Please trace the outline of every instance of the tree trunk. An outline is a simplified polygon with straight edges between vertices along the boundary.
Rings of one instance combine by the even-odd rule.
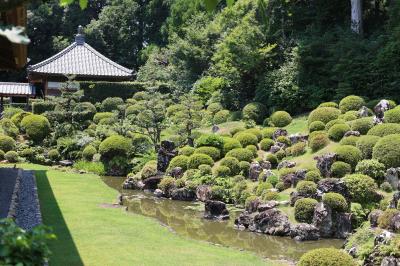
[[[351,29],[355,32],[359,34],[362,34],[363,30],[362,15],[362,0],[351,0]]]

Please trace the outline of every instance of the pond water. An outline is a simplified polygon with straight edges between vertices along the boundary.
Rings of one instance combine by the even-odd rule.
[[[264,235],[236,229],[234,225],[234,218],[241,212],[234,209],[230,211],[231,217],[228,221],[215,221],[207,220],[202,218],[204,208],[204,204],[199,202],[189,202],[175,201],[167,199],[160,199],[155,197],[150,193],[133,190],[122,190],[123,178],[115,177],[103,177],[103,181],[109,186],[119,191],[124,195],[129,196],[129,200],[123,204],[128,207],[129,212],[154,218],[170,228],[179,235],[198,240],[249,251],[266,258],[274,260],[284,260],[295,261],[299,259],[301,255],[310,250],[323,247],[334,247],[339,248],[343,245],[343,240],[331,239],[326,239],[315,241],[297,242],[288,237],[281,237]]]

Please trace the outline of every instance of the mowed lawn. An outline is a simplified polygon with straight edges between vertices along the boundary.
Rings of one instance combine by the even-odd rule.
[[[257,265],[281,265],[274,262],[264,260],[250,253],[212,245],[208,243],[182,238],[161,225],[155,220],[141,216],[127,213],[121,208],[106,208],[100,204],[116,202],[117,192],[104,184],[98,176],[89,174],[82,175],[54,170],[44,166],[29,164],[20,164],[21,168],[36,170],[38,189],[44,223],[52,227],[58,238],[49,245],[53,253],[51,257],[50,265],[119,265]]]

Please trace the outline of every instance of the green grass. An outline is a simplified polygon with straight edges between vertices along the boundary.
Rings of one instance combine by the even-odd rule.
[[[291,134],[302,133],[307,133],[308,131],[308,121],[307,123],[308,114],[304,115],[303,115],[296,117],[294,117],[292,123],[285,127],[283,128],[287,130],[289,135]]]
[[[52,227],[58,239],[49,245],[53,252],[50,265],[280,265],[276,262],[266,261],[249,253],[183,238],[171,232],[153,219],[128,213],[121,208],[110,208],[102,207],[101,204],[114,202],[117,196],[117,192],[105,185],[97,175],[89,174],[78,174],[53,170],[48,167],[30,164],[22,164],[18,166],[36,171],[39,195],[44,223]]]

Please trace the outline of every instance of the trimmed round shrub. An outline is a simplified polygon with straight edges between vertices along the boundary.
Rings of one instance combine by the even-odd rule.
[[[273,126],[280,127],[284,127],[288,125],[292,122],[292,118],[290,114],[288,112],[282,111],[277,111],[272,114],[269,119]]]
[[[350,126],[351,126],[351,130],[360,132],[360,134],[364,135],[368,133],[368,132],[374,125],[372,117],[363,117],[365,118],[361,118],[351,121]]]
[[[89,120],[93,120],[93,118],[97,111],[95,106],[92,103],[88,102],[82,102],[80,103],[79,103],[74,107],[72,115],[74,119],[74,121],[81,122],[83,122]]]
[[[377,160],[382,163],[386,166],[386,168],[396,167],[400,167],[400,134],[394,134],[396,135],[391,135],[381,138],[376,144],[373,149],[372,156],[373,159]]]
[[[348,205],[346,200],[342,195],[338,193],[330,192],[331,193],[326,193],[324,194],[322,199],[323,203],[327,205],[337,212],[344,212],[348,209]]]
[[[58,161],[60,158],[60,154],[58,150],[56,149],[52,149],[48,151],[48,156],[50,160],[54,161]]]
[[[212,104],[208,105],[207,110],[208,111],[212,114],[213,114],[213,115],[222,110],[223,110],[223,106],[219,103],[210,103]]]
[[[250,168],[250,163],[247,161],[240,161],[239,163],[240,171],[243,176],[248,177]]]
[[[225,139],[224,140],[223,149],[223,153],[225,154],[234,149],[238,148],[242,148],[242,146],[238,139],[231,138],[227,138]]]
[[[175,188],[175,178],[171,177],[163,177],[158,185],[158,188],[163,191],[164,194],[169,195],[170,191],[174,188]]]
[[[298,266],[357,266],[357,264],[350,255],[339,249],[331,248],[321,248],[319,249],[315,249],[308,252],[303,255],[300,259]]]
[[[243,132],[246,133],[247,133],[255,135],[257,137],[258,141],[261,141],[263,139],[263,135],[261,130],[257,128],[249,128],[251,129],[247,129]]]
[[[341,139],[339,143],[342,145],[347,145],[356,146],[356,144],[359,138],[358,136],[347,136],[349,137],[345,137]]]
[[[155,161],[148,161],[143,167],[140,173],[142,180],[143,180],[156,175],[158,171],[157,170],[157,162]]]
[[[326,130],[325,129],[325,124],[323,122],[319,121],[316,121],[312,122],[309,126],[309,132],[320,131]]]
[[[380,139],[381,138],[377,136],[368,135],[364,136],[360,136],[358,140],[357,139],[356,147],[361,151],[363,159],[368,159],[372,158],[372,155],[373,149],[376,144]]]
[[[258,153],[258,150],[256,146],[254,145],[249,145],[245,147],[247,149],[251,151],[254,157],[257,157]]]
[[[350,127],[346,124],[338,124],[331,127],[328,132],[329,138],[334,141],[338,141],[341,140],[346,132],[350,131]]]
[[[216,134],[204,134],[206,135],[202,135],[195,141],[196,147],[200,147],[205,146],[214,147],[220,150],[222,150],[224,143],[224,139],[220,136]]]
[[[233,128],[228,132],[233,136],[238,133],[246,130],[245,128],[241,127],[235,127]]]
[[[336,148],[334,152],[338,155],[337,156],[338,161],[346,162],[347,163],[351,165],[353,169],[354,169],[358,162],[362,159],[362,155],[361,151],[357,148],[353,146],[349,145],[341,145],[337,147]]]
[[[311,112],[308,118],[308,123],[310,124],[315,121],[320,121],[326,124],[330,121],[337,119],[341,113],[339,109],[334,108],[330,107],[323,107],[315,109]]]
[[[25,158],[30,161],[32,161],[32,159],[33,159],[35,155],[35,151],[31,148],[26,148],[18,152],[18,155],[21,157]]]
[[[280,190],[280,192],[285,190],[286,188],[285,184],[283,184],[285,183],[281,181],[277,183],[275,187],[279,192]]]
[[[351,165],[345,162],[337,161],[338,162],[334,162],[331,167],[331,171],[332,177],[339,178],[341,178],[348,174],[352,173],[352,169]]]
[[[279,197],[279,193],[276,191],[265,191],[262,195],[262,200],[266,201],[277,200]]]
[[[356,111],[349,111],[344,114],[338,117],[341,118],[347,122],[356,120],[358,117],[358,112]]]
[[[280,150],[279,151],[275,153],[275,157],[276,156],[278,160],[281,160],[285,158],[286,156],[286,152],[282,149]]]
[[[256,136],[252,134],[243,132],[241,132],[237,134],[233,137],[236,139],[240,142],[243,147],[245,147],[249,145],[256,145],[258,144],[258,140]]]
[[[250,162],[254,159],[254,155],[253,154],[250,150],[243,148],[237,148],[228,152],[225,157],[233,157],[239,160],[240,161],[245,161]]]
[[[175,157],[170,161],[168,169],[169,168],[171,170],[177,167],[183,168],[181,169],[184,171],[186,171],[188,163],[189,157],[184,155],[179,155]]]
[[[16,145],[16,143],[14,139],[8,136],[2,135],[0,135],[0,150],[4,151],[2,152],[7,152],[15,149]]]
[[[278,128],[274,127],[266,127],[268,128],[264,128],[260,131],[262,132],[262,136],[263,138],[267,138],[272,139],[273,137],[273,135]]]
[[[15,151],[10,151],[6,152],[4,157],[5,157],[6,160],[10,163],[14,163],[18,162],[18,153]]]
[[[214,172],[214,176],[219,177],[227,177],[231,175],[231,171],[229,167],[225,166],[219,166],[215,168]]]
[[[276,140],[277,142],[285,144],[286,146],[290,146],[291,144],[291,142],[289,138],[285,136],[280,136],[276,138]]]
[[[254,120],[257,124],[261,124],[266,114],[266,108],[263,104],[256,102],[252,102],[254,103],[250,103],[245,106],[242,111],[244,121],[245,120]]]
[[[82,158],[86,160],[87,161],[92,161],[93,159],[93,157],[97,152],[96,148],[91,145],[87,145],[89,146],[86,146],[82,152]]]
[[[370,135],[382,137],[387,136],[393,134],[400,134],[400,124],[388,123],[382,123],[384,124],[379,124],[375,126],[368,131],[367,135]]]
[[[272,189],[273,188],[272,184],[271,184],[267,182],[260,182],[257,187],[256,190],[256,194],[257,196],[261,196],[263,194],[267,191]]]
[[[260,149],[264,151],[269,151],[272,146],[273,146],[275,142],[272,139],[266,138],[262,140],[261,139],[260,145]]]
[[[299,156],[305,153],[306,152],[306,148],[307,146],[306,142],[299,142],[287,148],[286,151],[287,156],[295,156],[293,157]]]
[[[109,137],[102,141],[99,147],[99,153],[103,156],[108,157],[106,158],[111,158],[115,156],[126,156],[132,147],[131,141],[129,139],[119,135],[113,135]]]
[[[279,181],[279,177],[276,175],[271,175],[267,177],[266,182],[270,183],[271,184],[275,187],[276,185]]]
[[[384,211],[382,215],[379,216],[378,221],[378,226],[383,229],[392,229],[391,226],[393,217],[399,215],[400,213],[400,211],[396,209],[388,209]],[[400,233],[400,229],[398,232],[394,232],[396,233]]]
[[[337,103],[333,102],[323,102],[325,103],[321,103],[318,107],[318,108],[323,107],[329,107],[338,108],[339,106]]]
[[[123,99],[118,97],[108,97],[102,101],[101,108],[104,112],[110,112],[116,110],[118,110],[118,106],[123,105],[124,103]]]
[[[276,155],[271,153],[269,153],[265,156],[265,160],[269,162],[270,162],[273,167],[277,166],[278,162],[278,159]]]
[[[211,175],[212,173],[212,167],[210,165],[202,164],[204,165],[200,165],[198,168],[199,171],[202,176],[207,175]],[[186,165],[185,168],[187,167]]]
[[[359,162],[358,163],[355,169],[355,173],[363,174],[373,178],[373,179],[377,181],[381,181],[384,177],[386,168],[385,165],[376,160],[372,159],[370,160],[363,160]]]
[[[0,151],[0,160],[4,160],[5,158],[5,152],[1,150]]]
[[[348,189],[352,199],[352,201],[357,202],[361,204],[368,204],[372,202],[376,201],[376,196],[375,191],[376,193],[377,186],[374,180],[370,177],[365,175],[359,174],[352,174],[344,177],[343,179]]]
[[[328,145],[330,141],[326,133],[317,133],[319,134],[315,134],[312,138],[309,139],[309,146],[313,152],[315,152],[322,149]]]
[[[209,156],[215,161],[219,160],[221,158],[221,154],[219,149],[214,147],[201,146],[203,147],[196,148],[194,152],[194,154],[205,154]]]
[[[301,181],[297,184],[296,188],[298,192],[304,195],[308,195],[315,194],[317,191],[317,184],[311,181]]]
[[[342,119],[335,119],[333,120],[329,121],[331,122],[326,123],[325,127],[325,131],[326,129],[327,131],[333,126],[339,124],[346,124],[346,121]]]
[[[39,142],[49,135],[50,131],[50,124],[47,118],[41,115],[30,115],[25,117],[24,117],[21,122],[21,128],[23,128],[29,138],[35,142]]]
[[[213,120],[214,124],[219,124],[227,122],[230,116],[230,112],[227,110],[219,110],[214,116]]]
[[[315,207],[318,203],[318,201],[314,199],[310,198],[301,198],[296,201],[294,207],[294,214],[296,221],[304,223],[311,223],[312,221]]]
[[[19,133],[19,129],[18,128],[10,119],[6,118],[2,118],[0,121],[0,123],[1,127],[5,134],[15,139]]]
[[[212,158],[208,155],[199,153],[198,154],[194,154],[189,157],[187,167],[189,169],[197,169],[199,166],[204,164],[212,166],[214,162]]]
[[[319,170],[311,170],[313,171],[308,171],[305,176],[305,181],[310,181],[315,183],[321,180],[322,177]]]
[[[363,98],[354,95],[350,95],[342,99],[339,104],[339,109],[344,113],[348,112],[349,111],[357,111],[363,106],[366,104]]]
[[[224,157],[220,162],[220,166],[225,166],[229,168],[230,170],[231,175],[235,175],[239,174],[241,169],[239,164],[240,164],[239,160],[233,157]]]
[[[393,190],[393,189],[390,183],[385,181],[386,182],[384,182],[380,185],[380,189],[388,193],[392,192]]]
[[[397,107],[397,108],[392,109],[385,112],[384,117],[386,123],[400,123],[400,108]]]
[[[125,110],[125,115],[126,117],[131,116],[133,117],[134,116],[139,114],[143,109],[144,108],[140,105],[130,105],[132,106],[128,106]],[[170,109],[167,109],[167,113],[169,110]]]
[[[116,115],[114,113],[110,112],[98,112],[100,113],[96,113],[93,118],[93,122],[97,124],[102,120],[105,119],[111,119],[115,118]]]
[[[11,121],[19,128],[21,127],[21,122],[23,118],[27,116],[32,115],[32,113],[28,112],[20,112],[15,114],[11,117]]]
[[[178,154],[181,155],[189,156],[193,154],[195,150],[195,148],[194,147],[186,146],[181,148],[180,147]]]

